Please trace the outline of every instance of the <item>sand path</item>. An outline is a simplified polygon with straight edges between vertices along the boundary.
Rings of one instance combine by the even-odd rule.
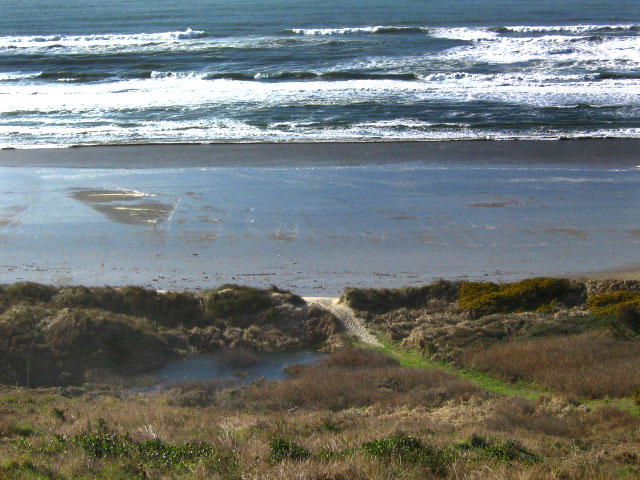
[[[334,314],[338,319],[348,334],[355,336],[362,342],[374,346],[383,346],[374,335],[369,332],[365,326],[362,320],[358,318],[353,310],[347,305],[339,302],[339,298],[325,297],[302,297],[310,305],[316,305]]]

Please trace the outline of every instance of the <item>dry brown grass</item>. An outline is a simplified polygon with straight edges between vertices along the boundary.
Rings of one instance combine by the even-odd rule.
[[[220,391],[217,383],[209,387],[202,383],[181,386],[170,400],[173,404],[188,405],[194,403],[200,405],[210,404],[228,410],[273,411],[287,411],[293,409],[338,411],[350,408],[376,406],[382,408],[397,406],[434,406],[453,399],[469,398],[473,395],[484,395],[480,389],[455,375],[439,370],[400,367],[396,361],[383,354],[369,350],[353,348],[332,354],[316,366],[291,366],[287,370],[291,377],[278,382],[256,381],[241,389]]]
[[[261,401],[266,397],[254,398],[256,385],[228,391],[229,395],[242,398],[235,408],[231,405],[176,407],[168,402],[173,394],[132,395],[122,391],[73,390],[66,391],[5,388],[0,394],[0,478],[31,480],[41,478],[86,480],[100,478],[136,480],[141,476],[138,466],[149,478],[196,479],[240,479],[389,480],[394,479],[417,480],[436,478],[428,466],[392,458],[378,459],[366,454],[361,447],[364,443],[401,434],[409,435],[447,455],[445,479],[595,479],[615,478],[619,472],[627,472],[629,478],[640,471],[638,421],[628,414],[612,407],[597,409],[591,412],[570,402],[548,397],[538,402],[490,396],[481,393],[454,395],[432,404],[416,393],[422,386],[428,388],[450,383],[451,377],[417,377],[412,369],[398,375],[399,367],[386,365],[383,358],[353,349],[318,368],[310,378],[317,382],[320,374],[352,380],[348,370],[364,375],[377,370],[405,383],[383,388],[389,396],[381,403],[373,396],[360,408],[331,409],[332,405],[313,401],[291,411],[272,398],[258,408],[252,401]],[[124,457],[93,458],[76,445],[68,444],[61,449],[54,435],[75,436],[95,427],[98,416],[121,435],[128,432],[135,443],[157,438],[171,445],[203,441],[222,451],[231,453],[236,461],[221,465],[213,459],[198,460],[185,466],[166,469],[151,465],[136,465],[135,460]],[[474,434],[495,445],[506,445],[511,440],[542,458],[539,462],[504,460],[470,444]],[[310,451],[313,456],[300,460],[270,461],[270,442],[275,438],[284,438]],[[278,382],[281,389],[291,389],[291,380]],[[210,385],[215,396],[225,385]],[[279,395],[280,389],[271,388],[261,393]],[[367,365],[351,369],[348,365],[356,363]],[[300,370],[295,380],[311,370]]]
[[[614,397],[629,396],[640,384],[640,342],[620,340],[613,338],[591,334],[547,338],[528,341],[514,341],[502,344],[496,344],[485,350],[475,349],[466,352],[464,358],[465,364],[484,371],[496,372],[508,379],[534,381],[560,391],[591,398]]]
[[[567,415],[568,404],[550,399],[539,402],[476,396],[470,401],[455,397],[438,406],[422,405],[418,407],[395,406],[348,409],[334,412],[320,407],[311,409],[250,411],[213,408],[182,408],[166,404],[166,395],[130,395],[89,390],[73,398],[50,391],[10,389],[0,393],[0,404],[6,423],[0,434],[0,478],[32,480],[38,478],[135,480],[145,473],[147,477],[197,480],[222,479],[389,480],[393,479],[420,480],[435,478],[460,479],[576,479],[592,480],[618,477],[624,471],[629,479],[639,472],[637,420],[611,406],[591,412],[574,407],[571,415]],[[151,465],[138,465],[127,457],[93,458],[73,443],[60,447],[53,435],[77,435],[95,427],[98,416],[120,434],[129,433],[133,441],[142,442],[157,438],[169,444],[204,441],[221,451],[231,453],[235,461],[221,465],[213,459],[206,459],[169,469]],[[448,458],[444,477],[438,477],[426,466],[392,458],[378,459],[365,454],[361,447],[364,443],[400,434],[414,437],[446,454]],[[537,462],[502,459],[470,444],[474,435],[498,446],[512,440],[543,459]],[[275,437],[286,438],[314,454],[305,460],[270,461],[269,443]],[[64,419],[52,413],[55,407],[64,413]],[[554,421],[562,423],[564,431],[550,425]],[[541,426],[541,419],[546,416],[546,423]]]

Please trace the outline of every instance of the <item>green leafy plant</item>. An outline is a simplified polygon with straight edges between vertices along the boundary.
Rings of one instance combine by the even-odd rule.
[[[307,458],[311,456],[310,452],[303,447],[295,443],[282,438],[275,438],[269,443],[270,451],[270,460],[278,462],[288,459],[295,460],[299,460]]]
[[[88,455],[95,458],[120,457],[128,458],[140,464],[152,465],[166,467],[183,467],[201,458],[213,460],[220,470],[231,471],[235,465],[235,459],[230,452],[217,448],[206,442],[191,442],[180,444],[168,444],[158,438],[141,442],[134,441],[128,433],[120,434],[108,428],[105,421],[99,417],[96,423],[96,427],[69,438],[65,437],[59,437],[60,441],[77,445]]]
[[[412,463],[420,463],[428,467],[437,475],[444,475],[446,472],[446,467],[450,460],[450,456],[444,452],[428,445],[423,444],[420,439],[402,434],[375,440],[362,444],[362,450],[367,454],[381,459],[396,460]]]

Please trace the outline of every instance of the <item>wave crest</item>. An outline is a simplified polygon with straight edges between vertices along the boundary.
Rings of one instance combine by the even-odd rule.
[[[179,31],[152,33],[118,34],[68,35],[70,36],[59,35],[37,36],[4,36],[0,37],[0,48],[24,48],[62,46],[77,46],[100,45],[126,45],[185,40],[205,38],[209,35],[203,31],[197,31],[189,28],[184,31]]]
[[[326,35],[342,35],[365,34],[393,34],[400,33],[404,34],[409,33],[429,33],[429,29],[425,27],[413,26],[368,26],[364,27],[325,28],[297,28],[286,30],[285,33],[300,35],[325,36]]]

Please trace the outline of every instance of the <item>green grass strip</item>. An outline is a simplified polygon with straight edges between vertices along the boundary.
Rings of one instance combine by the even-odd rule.
[[[533,401],[537,400],[544,395],[550,395],[558,392],[532,382],[509,382],[494,375],[489,374],[459,367],[451,363],[423,357],[418,351],[402,349],[382,335],[378,334],[378,340],[384,345],[380,347],[366,346],[393,357],[403,366],[411,367],[440,369],[457,375],[488,391],[499,395],[518,396]],[[607,405],[614,406],[640,418],[640,407],[630,398],[605,398],[603,399],[580,399],[580,403],[592,409]]]

